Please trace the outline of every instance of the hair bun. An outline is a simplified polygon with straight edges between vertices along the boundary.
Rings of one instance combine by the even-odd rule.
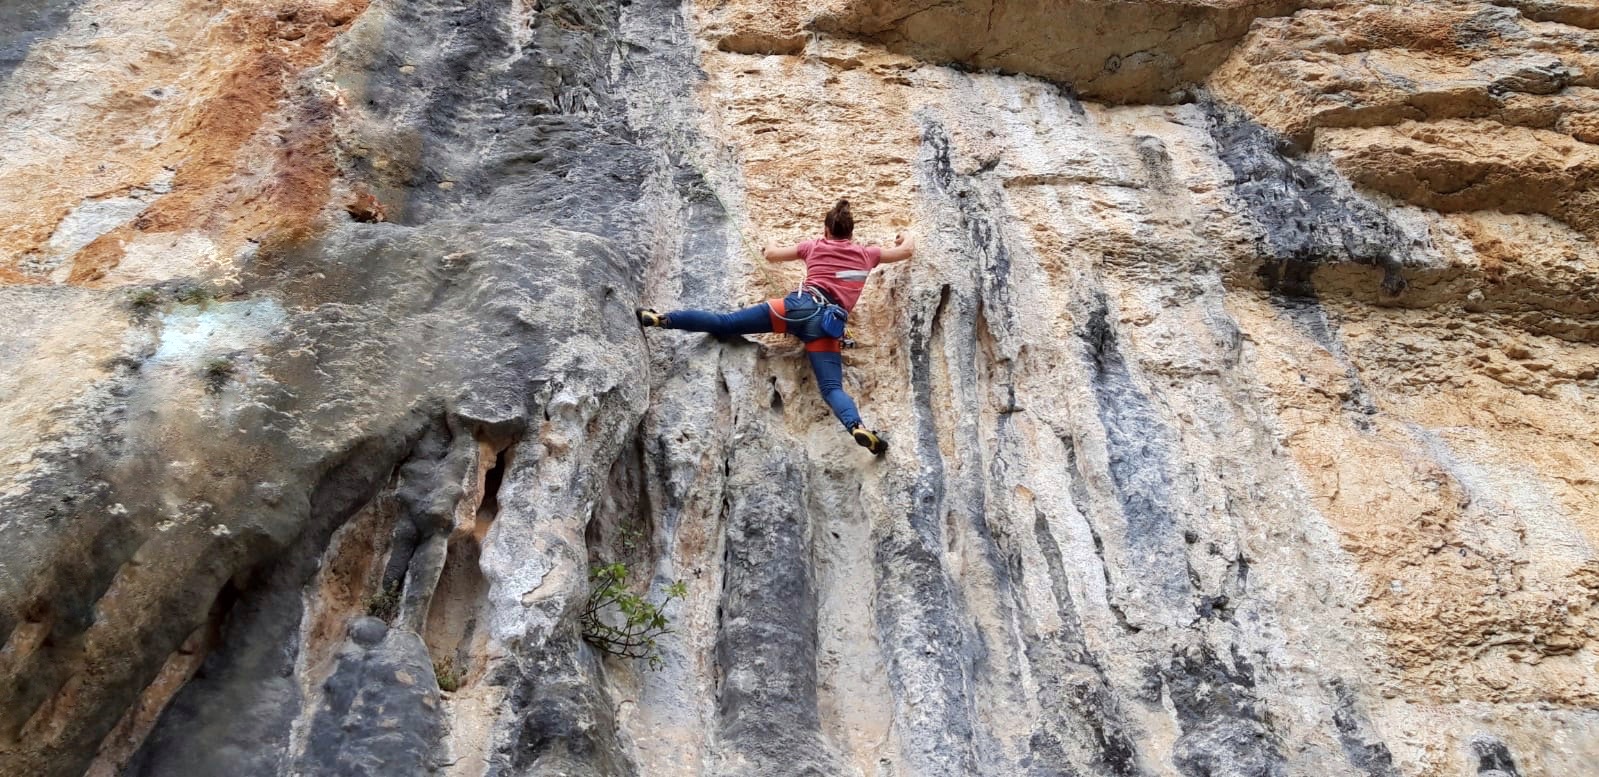
[[[840,239],[848,239],[852,237],[854,223],[849,201],[841,198],[825,216],[824,223],[830,237]]]

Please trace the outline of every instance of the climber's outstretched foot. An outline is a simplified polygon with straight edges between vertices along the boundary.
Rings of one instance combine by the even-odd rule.
[[[635,313],[641,326],[646,327],[665,327],[667,317],[653,310],[644,308],[635,308]]]
[[[857,443],[866,448],[874,455],[881,456],[885,454],[888,449],[888,442],[875,432],[868,429],[863,425],[857,425],[851,429],[851,433]]]

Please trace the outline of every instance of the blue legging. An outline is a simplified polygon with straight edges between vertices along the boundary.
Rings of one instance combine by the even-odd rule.
[[[718,337],[773,332],[769,305],[763,302],[732,313],[715,313],[697,310],[679,310],[666,313],[665,328],[708,333]],[[862,423],[856,404],[843,387],[842,359],[838,352],[807,351],[807,355],[823,399],[847,430]]]

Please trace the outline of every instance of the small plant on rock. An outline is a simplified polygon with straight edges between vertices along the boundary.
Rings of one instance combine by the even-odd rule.
[[[206,384],[207,393],[219,393],[237,369],[234,363],[230,358],[220,357],[207,361],[203,369],[203,374]]]
[[[460,669],[455,666],[454,660],[450,657],[445,657],[434,660],[433,665],[437,682],[441,691],[448,692],[454,692],[459,689],[464,678]]]
[[[190,286],[186,286],[177,292],[176,299],[183,304],[202,305],[212,298],[208,290],[201,286],[195,285]]]
[[[659,654],[656,639],[670,632],[669,621],[663,611],[670,601],[686,597],[686,584],[679,579],[666,588],[666,598],[658,604],[651,603],[627,588],[628,569],[625,563],[617,562],[592,568],[590,574],[591,590],[581,619],[584,639],[602,652],[622,657],[647,659],[650,670],[660,669],[664,663]],[[605,615],[613,608],[620,614],[622,623],[619,627],[606,622]]]
[[[621,545],[622,552],[625,557],[632,557],[642,548],[644,539],[642,531],[636,526],[630,525],[622,527],[617,535]]]
[[[367,615],[378,618],[386,622],[391,622],[398,613],[400,600],[399,585],[396,581],[369,595],[367,602]]]
[[[157,290],[149,288],[141,288],[128,293],[128,301],[130,306],[137,315],[146,315],[160,303],[160,295]]]

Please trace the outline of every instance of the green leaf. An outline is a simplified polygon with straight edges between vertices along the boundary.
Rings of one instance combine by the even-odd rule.
[[[657,604],[629,590],[627,585],[628,567],[624,562],[614,562],[590,567],[590,592],[581,619],[584,640],[605,654],[620,657],[645,659],[653,671],[665,665],[659,655],[656,637],[670,632],[670,622],[664,611],[665,604],[675,598],[686,598],[686,582],[678,580],[665,587],[663,600]],[[621,616],[621,626],[614,626],[604,621],[618,622],[617,615]]]

